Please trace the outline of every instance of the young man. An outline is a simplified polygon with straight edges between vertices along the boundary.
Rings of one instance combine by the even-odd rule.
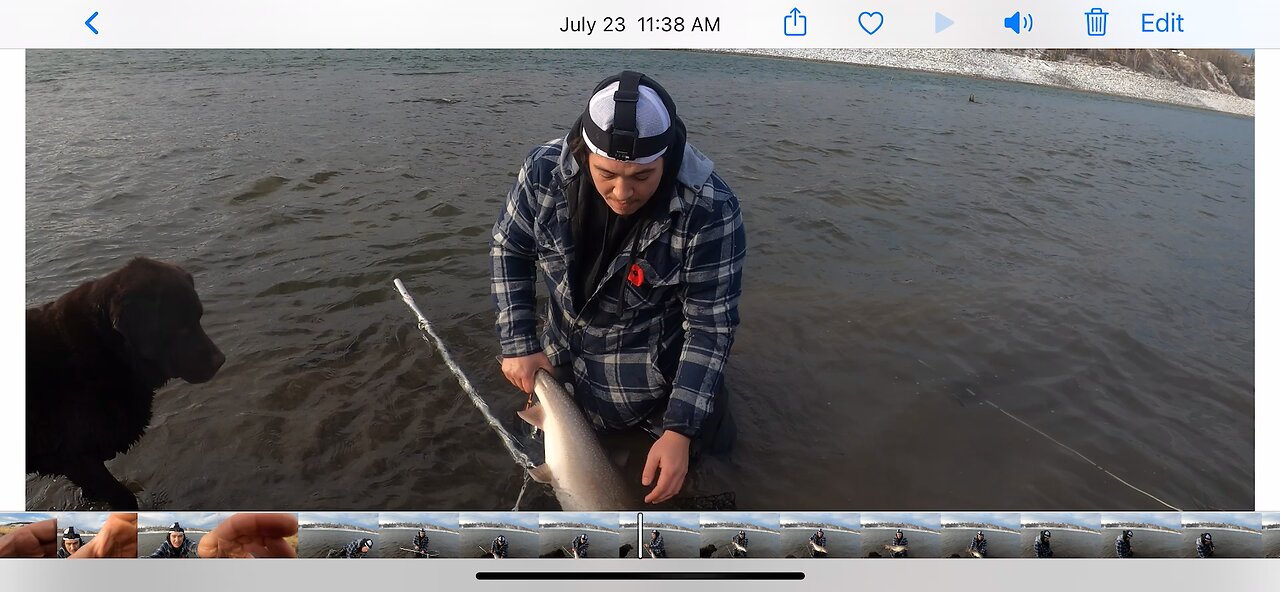
[[[587,107],[566,136],[535,148],[525,161],[492,233],[492,283],[504,375],[523,392],[532,392],[536,372],[542,368],[573,384],[576,401],[597,430],[621,430],[641,425],[658,437],[648,454],[641,481],[644,486],[654,485],[644,502],[657,504],[676,495],[682,489],[692,451],[725,452],[734,434],[723,389],[725,366],[738,324],[745,237],[737,197],[713,170],[713,162],[686,142],[684,125],[665,89],[647,77],[630,71],[606,79],[594,90]],[[542,271],[550,297],[541,336],[536,332],[535,283],[537,269]]]
[[[75,554],[81,546],[82,542],[82,538],[80,533],[76,531],[74,527],[67,527],[62,536],[62,544],[58,549],[57,554],[59,558],[68,558]]]
[[[1206,532],[1201,534],[1196,544],[1197,556],[1199,558],[1212,558],[1215,551],[1211,533]]]
[[[490,553],[493,558],[507,558],[509,547],[504,535],[500,535],[491,542]]]
[[[572,541],[570,549],[574,558],[587,558],[588,554],[589,544],[587,534],[581,534]]]
[[[731,539],[730,556],[733,557],[746,557],[749,547],[749,543],[747,535],[745,531],[740,531]]]
[[[971,553],[976,553],[979,558],[986,558],[988,553],[988,544],[984,532],[979,531],[972,539],[968,549]]]
[[[896,547],[909,547],[909,543],[901,529],[897,529],[889,546]],[[897,552],[890,549],[892,558],[907,558],[909,555],[909,549],[905,548]]]
[[[1036,558],[1053,558],[1053,553],[1050,542],[1051,532],[1047,530],[1042,530],[1033,543],[1033,548]]]
[[[1132,558],[1131,539],[1133,535],[1132,530],[1124,530],[1117,538],[1115,542],[1116,552],[1118,558]]]
[[[197,544],[186,537],[185,529],[176,521],[171,527],[165,540],[148,558],[198,558]]]
[[[665,542],[661,534],[658,530],[654,529],[651,533],[651,539],[647,546],[653,558],[666,558]]]
[[[371,552],[373,541],[369,538],[363,538],[350,543],[338,553],[340,558],[365,558]]]
[[[429,558],[428,552],[429,538],[425,529],[420,528],[412,541],[413,550],[416,551],[415,556],[417,558]]]
[[[826,551],[818,551],[819,546],[820,547],[825,549],[827,542],[824,530],[820,528],[812,534],[809,540],[811,544],[811,548],[816,556],[826,556]]]

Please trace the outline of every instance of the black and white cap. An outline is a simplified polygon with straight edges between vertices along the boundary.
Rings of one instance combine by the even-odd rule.
[[[593,153],[610,159],[641,164],[648,164],[658,159],[667,151],[676,135],[673,127],[674,107],[663,88],[639,72],[624,71],[620,75],[608,78],[595,90],[581,119],[583,141]]]
[[[62,536],[63,540],[79,540],[82,538],[79,532],[76,531],[74,527],[68,526],[64,531]]]
[[[170,533],[176,532],[181,533],[185,533],[185,529],[176,521],[169,530]]]

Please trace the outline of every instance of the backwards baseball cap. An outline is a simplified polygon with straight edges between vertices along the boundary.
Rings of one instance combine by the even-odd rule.
[[[176,521],[169,530],[170,533],[174,532],[185,533],[185,529]]]
[[[62,536],[63,540],[78,540],[82,538],[80,534],[76,531],[74,527],[67,527],[64,531]]]
[[[674,104],[665,90],[655,82],[639,72],[625,71],[618,75],[607,78],[597,86],[581,119],[583,140],[588,148],[597,155],[620,161],[648,164],[660,158],[668,149],[677,136],[672,121],[676,119]]]

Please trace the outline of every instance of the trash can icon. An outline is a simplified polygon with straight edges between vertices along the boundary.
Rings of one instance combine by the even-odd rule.
[[[1087,24],[1087,32],[1089,36],[1106,36],[1106,20],[1109,13],[1105,12],[1100,8],[1096,7],[1085,13]]]

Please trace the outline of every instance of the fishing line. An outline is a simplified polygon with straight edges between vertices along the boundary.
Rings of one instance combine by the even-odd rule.
[[[1061,447],[1071,452],[1124,485],[1147,496],[1174,511],[1182,512],[1180,509],[1141,489],[1131,484],[1103,467],[1088,457],[1071,447],[1059,441],[988,400],[983,401],[1003,414]]]
[[[493,415],[489,407],[477,393],[463,372],[453,359],[442,341],[403,284],[400,279],[396,278],[392,281],[405,303],[418,318],[418,328],[426,334],[422,337],[429,342],[433,342],[449,370],[455,375],[461,387],[497,434],[514,461],[523,468],[534,466],[529,457],[520,450],[512,437]]]

